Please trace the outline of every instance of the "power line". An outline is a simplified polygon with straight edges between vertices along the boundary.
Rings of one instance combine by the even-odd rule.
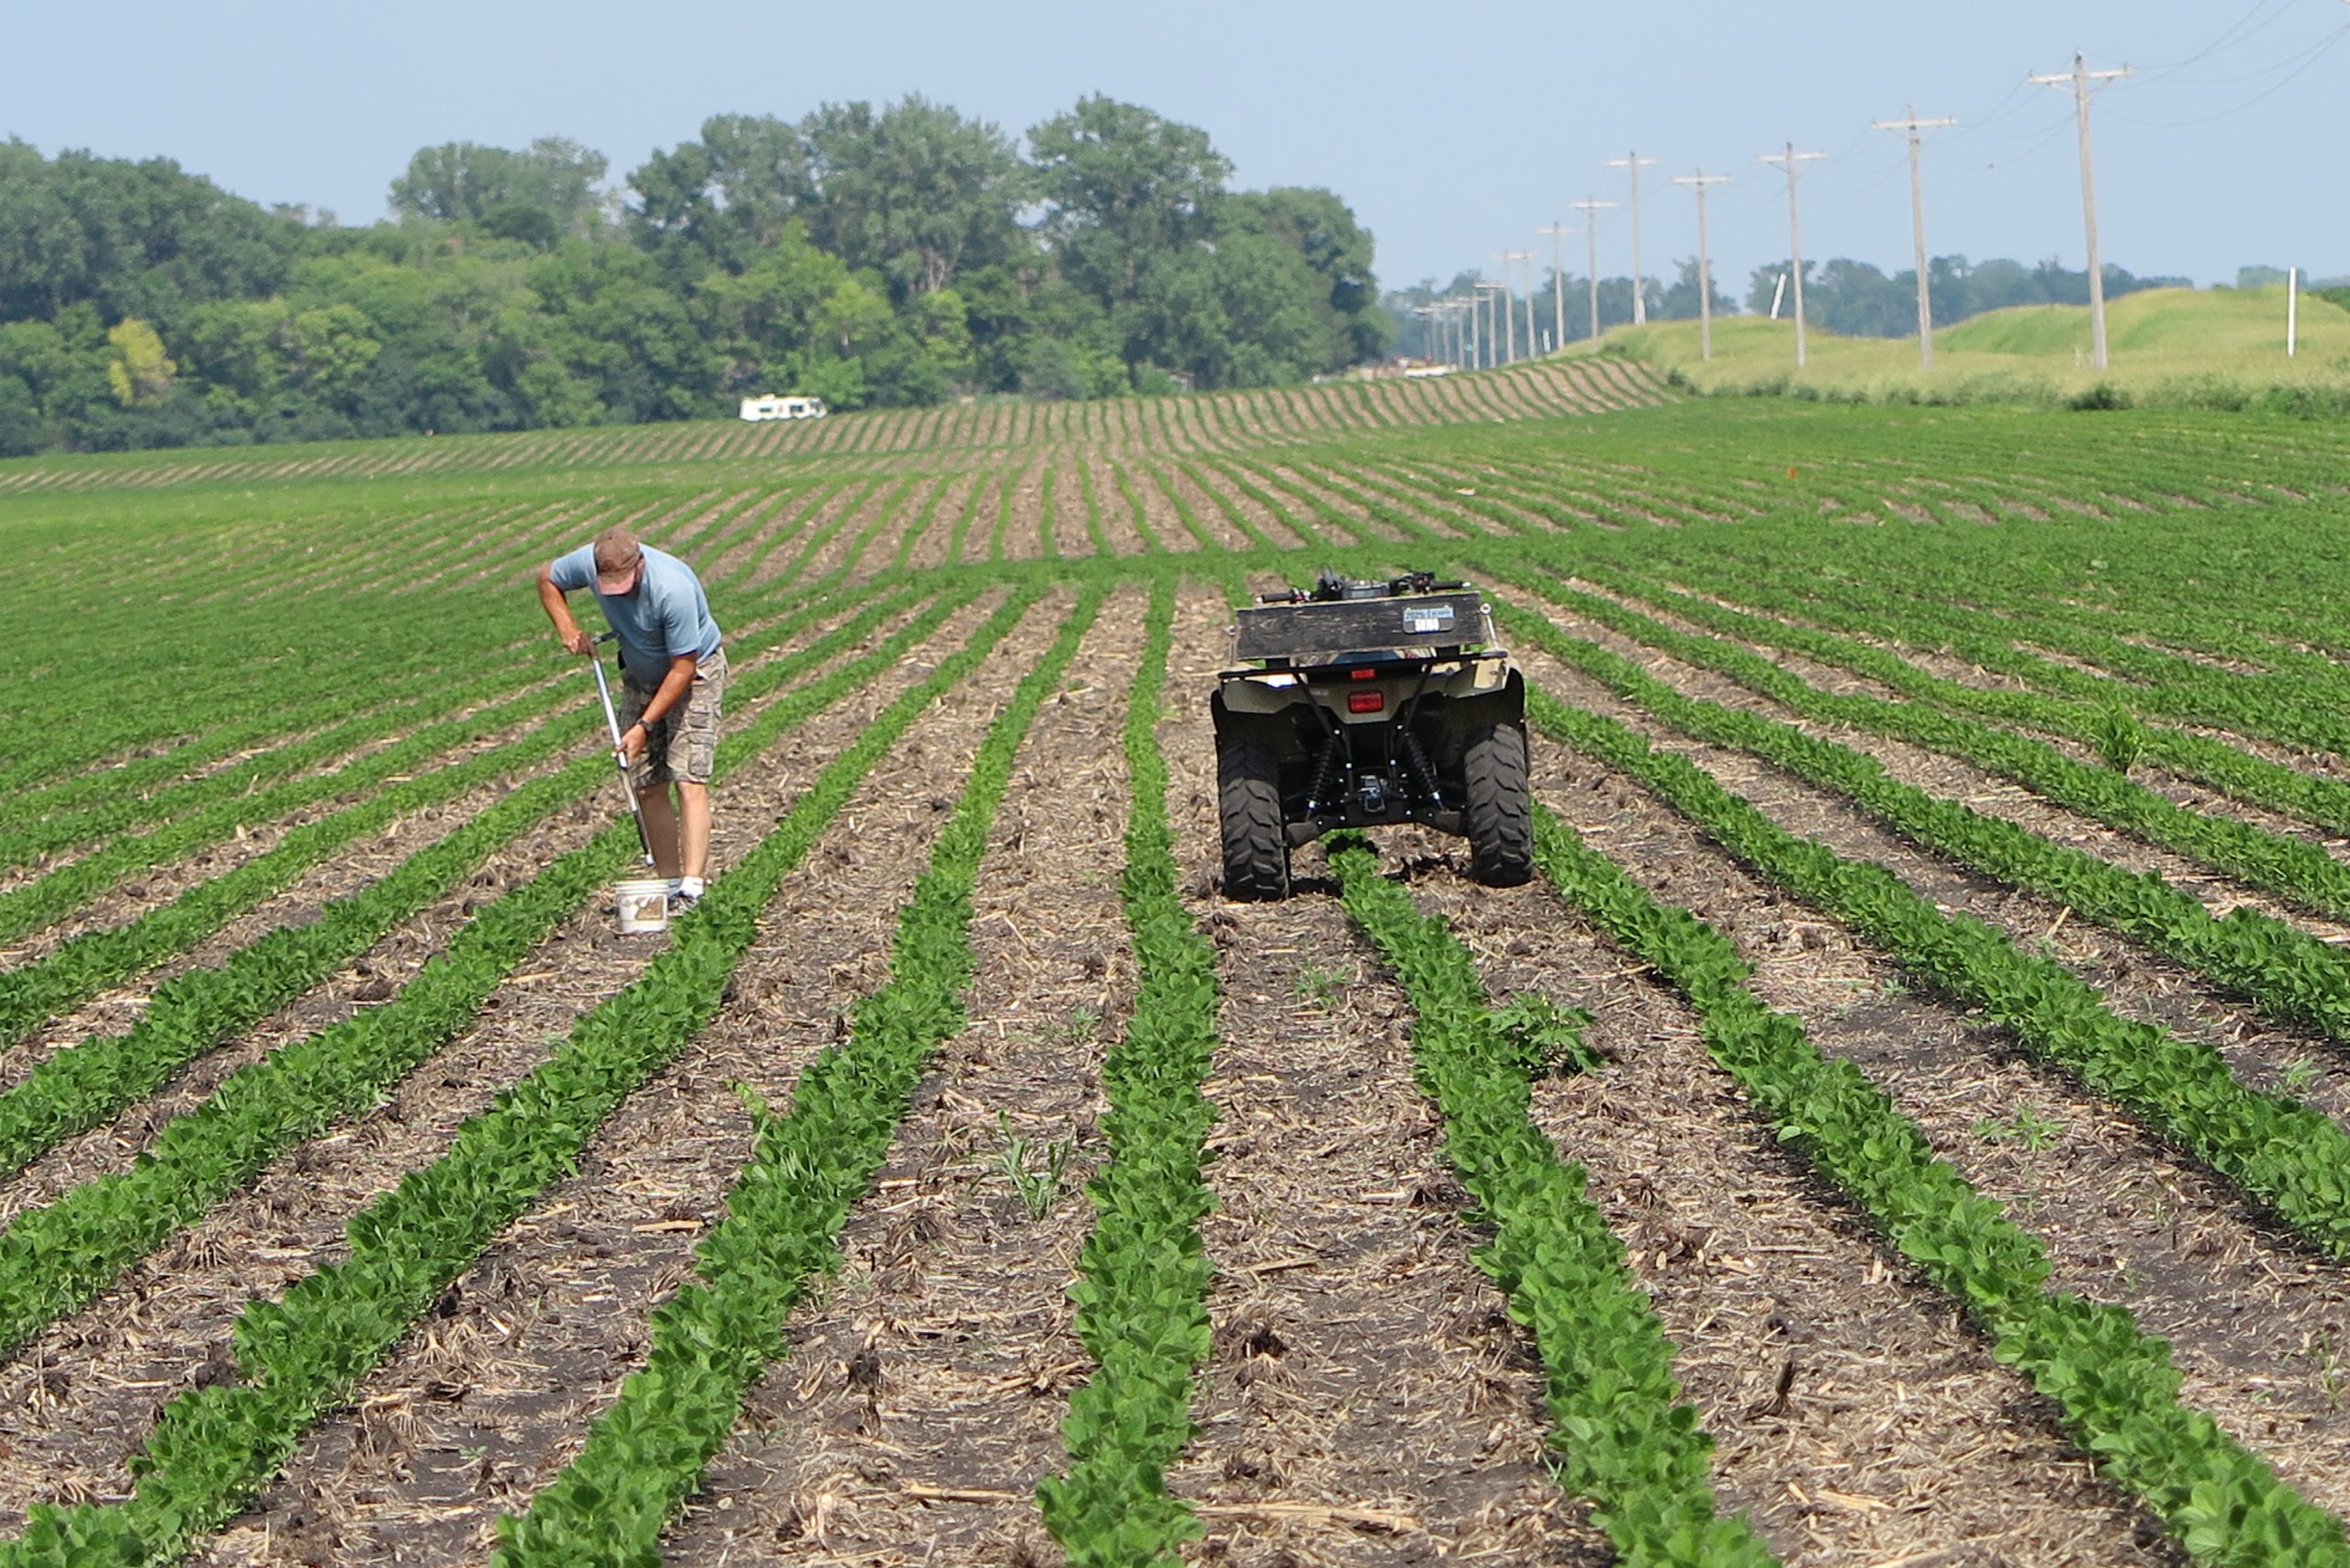
[[[2242,102],[2219,112],[2191,119],[2177,121],[2150,120],[2114,110],[2118,118],[2144,128],[2171,129],[2196,128],[2232,117],[2256,106],[2282,91],[2315,65],[2350,35],[2350,25],[2334,30],[2297,62],[2288,60],[2239,80],[2252,80],[2287,65],[2296,65],[2290,73]]]
[[[2055,140],[2063,132],[2074,127],[2075,118],[2070,112],[2052,121],[2037,135],[2037,139],[2020,151],[1996,158],[1983,165],[1986,169],[2007,168],[2028,161]]]
[[[2256,0],[2241,18],[2202,49],[2178,62],[2149,67],[2134,91],[2163,81],[2253,39],[2280,19],[2291,7],[2294,0]]]

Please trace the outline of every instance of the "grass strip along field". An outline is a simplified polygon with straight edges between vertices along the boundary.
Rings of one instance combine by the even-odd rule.
[[[657,1563],[659,1531],[735,1423],[744,1393],[767,1364],[783,1354],[783,1318],[813,1277],[837,1261],[837,1238],[853,1204],[868,1191],[931,1056],[965,1020],[962,1000],[973,966],[968,936],[973,883],[1019,747],[1042,703],[1063,677],[1107,589],[1087,591],[1050,647],[990,724],[957,807],[897,924],[889,980],[854,1008],[849,1040],[822,1052],[798,1078],[789,1113],[761,1115],[752,1155],[725,1201],[726,1215],[695,1250],[696,1278],[653,1313],[646,1365],[627,1378],[613,1406],[591,1428],[584,1451],[533,1499],[526,1514],[501,1519],[497,1564],[590,1568]]]
[[[234,1329],[237,1379],[181,1394],[167,1406],[133,1467],[139,1477],[133,1496],[120,1505],[37,1506],[22,1536],[0,1547],[0,1564],[168,1562],[222,1522],[285,1461],[306,1428],[379,1359],[501,1228],[573,1163],[598,1125],[716,1013],[726,980],[755,935],[757,913],[864,776],[933,700],[955,687],[1016,623],[1041,589],[1016,591],[961,650],[894,703],[828,766],[779,824],[741,864],[721,876],[640,979],[591,1010],[545,1063],[462,1128],[447,1155],[408,1177],[351,1222],[347,1259],[305,1277],[276,1301],[252,1302]]]
[[[1582,1168],[1567,1165],[1531,1118],[1528,1052],[1498,1019],[1467,951],[1440,918],[1421,914],[1404,888],[1381,876],[1375,857],[1360,839],[1337,838],[1328,847],[1346,905],[1403,982],[1417,1015],[1411,1033],[1416,1073],[1445,1117],[1445,1151],[1494,1235],[1477,1261],[1508,1296],[1512,1317],[1529,1330],[1541,1358],[1561,1484],[1594,1505],[1594,1520],[1632,1568],[1684,1563],[1733,1568],[1777,1562],[1743,1517],[1719,1518],[1707,1472],[1712,1439],[1698,1426],[1698,1411],[1681,1400],[1661,1323],[1627,1270],[1623,1247],[1585,1193]],[[1571,1029],[1566,1039],[1545,1042],[1583,1068],[1594,1064]]]
[[[135,1168],[83,1184],[46,1206],[27,1210],[0,1233],[0,1345],[15,1345],[110,1283],[123,1269],[237,1188],[292,1145],[366,1110],[382,1092],[473,1022],[496,985],[588,899],[632,863],[633,827],[616,824],[487,906],[389,1002],[285,1047],[230,1076],[205,1104],[172,1121]],[[35,1128],[50,1137],[94,1123],[160,1083],[179,1061],[134,1032],[106,1063],[49,1078],[39,1071],[0,1103],[0,1129]],[[977,593],[975,586],[943,597],[884,644],[778,702],[722,747],[722,765],[731,769],[889,667]],[[804,650],[791,665],[820,666],[855,634],[846,627]]]
[[[1863,1210],[1898,1250],[1957,1301],[1994,1343],[1999,1361],[2020,1370],[2061,1410],[2068,1432],[2112,1479],[2144,1500],[2198,1561],[2238,1568],[2312,1568],[2350,1562],[2342,1523],[2308,1503],[2204,1415],[2178,1405],[2179,1376],[2163,1342],[2143,1334],[2127,1312],[2046,1288],[2050,1264],[2041,1246],[1933,1152],[1924,1134],[1853,1064],[1824,1058],[1796,1018],[1769,1010],[1744,983],[1751,970],[1726,938],[1684,911],[1662,906],[1549,811],[1537,811],[1537,865],[1569,902],[1695,1007],[1708,1052],[1749,1096],[1752,1111]]]
[[[1115,1568],[1172,1562],[1199,1528],[1187,1504],[1168,1493],[1164,1476],[1193,1433],[1189,1408],[1195,1372],[1210,1352],[1211,1327],[1204,1302],[1212,1273],[1198,1228],[1214,1202],[1202,1174],[1215,1110],[1201,1091],[1217,1047],[1215,949],[1194,927],[1179,896],[1167,802],[1168,769],[1155,732],[1167,714],[1165,697],[1173,605],[1172,584],[1161,578],[1150,597],[1145,653],[1129,689],[1125,741],[1132,799],[1121,890],[1140,977],[1125,1035],[1102,1060],[1107,1162],[1086,1190],[1095,1215],[1078,1264],[1075,1328],[1096,1369],[1071,1394],[1062,1436],[1070,1462],[1065,1475],[1043,1480],[1037,1490],[1045,1523],[1075,1568]]]

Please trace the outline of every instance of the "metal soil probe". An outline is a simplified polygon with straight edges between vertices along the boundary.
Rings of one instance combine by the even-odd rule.
[[[639,837],[643,865],[654,868],[655,861],[640,798],[630,781],[628,762],[623,750],[623,739],[600,660],[591,653],[591,659],[611,740],[613,756],[622,787],[632,811]],[[593,642],[600,644],[616,635],[608,632],[594,637]]]

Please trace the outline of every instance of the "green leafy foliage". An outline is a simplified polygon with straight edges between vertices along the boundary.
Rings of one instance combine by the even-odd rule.
[[[1718,1518],[1707,1467],[1712,1440],[1680,1397],[1662,1326],[1628,1271],[1622,1246],[1584,1193],[1583,1169],[1564,1164],[1529,1116],[1529,1042],[1542,1054],[1584,1056],[1579,1019],[1548,1006],[1523,1002],[1492,1007],[1467,951],[1440,919],[1421,915],[1403,888],[1384,879],[1360,840],[1339,838],[1328,846],[1347,905],[1405,986],[1417,1015],[1412,1034],[1416,1074],[1445,1115],[1445,1151],[1494,1235],[1478,1262],[1508,1296],[1512,1316],[1528,1328],[1541,1354],[1561,1481],[1594,1505],[1594,1518],[1627,1564],[1762,1564],[1776,1561],[1743,1518]]]
[[[1201,1091],[1215,1047],[1216,982],[1214,947],[1194,929],[1180,901],[1166,802],[1169,772],[1155,733],[1162,719],[1173,607],[1171,584],[1161,578],[1151,597],[1144,654],[1129,688],[1124,741],[1133,801],[1121,890],[1140,976],[1126,1031],[1102,1061],[1107,1160],[1086,1192],[1095,1215],[1080,1259],[1074,1327],[1096,1368],[1072,1394],[1061,1434],[1070,1462],[1065,1473],[1038,1483],[1043,1518],[1075,1568],[1119,1568],[1173,1563],[1200,1528],[1186,1504],[1168,1493],[1164,1475],[1193,1432],[1189,1407],[1193,1372],[1210,1353],[1211,1329],[1204,1303],[1211,1270],[1198,1227],[1214,1203],[1202,1173],[1215,1111]]]

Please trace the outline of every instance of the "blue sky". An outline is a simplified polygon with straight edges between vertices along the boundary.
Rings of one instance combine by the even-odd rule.
[[[1185,6],[1112,6],[1013,0],[984,7],[901,0],[652,6],[612,0],[543,5],[418,0],[387,6],[88,0],[73,6],[7,0],[0,23],[15,69],[0,103],[0,135],[118,156],[167,155],[241,196],[330,207],[354,223],[381,216],[386,186],[419,146],[458,139],[513,147],[552,131],[603,151],[618,176],[721,111],[800,115],[820,102],[923,93],[1016,133],[1097,91],[1205,127],[1248,185],[1323,185],[1340,192],[1377,236],[1382,283],[1451,274],[1505,248],[1550,248],[1533,231],[1585,193],[1623,203],[1625,175],[1603,163],[1633,149],[1662,160],[1643,181],[1643,263],[1652,275],[1695,250],[1692,198],[1664,177],[1701,167],[1736,176],[1712,198],[1717,276],[1740,293],[1749,269],[1786,253],[1785,183],[1754,158],[1788,141],[1831,155],[1806,174],[1805,254],[1908,264],[1910,227],[1901,143],[1868,123],[1905,112],[1963,119],[1927,150],[1928,239],[1934,252],[2081,262],[2084,245],[2069,97],[2022,78],[2068,68],[2074,52],[2139,73],[2099,96],[2094,119],[2104,257],[2132,269],[2231,282],[2239,263],[2298,264],[2320,275],[2350,274],[2350,220],[2341,146],[2350,69],[2350,6],[2340,0],[1979,0],[1959,6],[1818,0],[1807,7],[1565,6],[1495,0],[1441,7],[1197,0]],[[1603,272],[1629,266],[1622,206],[1602,218]]]

